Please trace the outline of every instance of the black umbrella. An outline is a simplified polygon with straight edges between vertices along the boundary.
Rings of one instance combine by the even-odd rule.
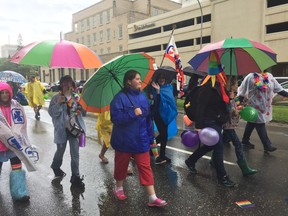
[[[156,70],[155,70],[154,74],[152,78],[153,81],[156,81],[160,75],[163,75],[165,77],[166,83],[171,83],[175,78],[176,80],[177,72],[174,67],[168,66],[162,66],[160,67]]]
[[[203,77],[207,75],[207,73],[194,70],[191,66],[188,66],[184,67],[183,71],[184,75],[192,77],[194,75],[192,74],[199,75],[201,77]]]

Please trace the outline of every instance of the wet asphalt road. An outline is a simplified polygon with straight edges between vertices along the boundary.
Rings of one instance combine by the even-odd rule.
[[[172,164],[162,165],[155,165],[151,160],[155,178],[155,188],[158,196],[168,201],[169,205],[161,209],[147,207],[148,200],[143,187],[140,186],[137,174],[137,170],[132,160],[131,164],[134,169],[134,175],[127,177],[124,187],[128,199],[124,201],[117,201],[112,192],[114,184],[113,173],[113,149],[109,149],[107,153],[110,162],[105,165],[101,163],[98,157],[101,147],[97,142],[97,134],[95,130],[96,116],[88,114],[85,118],[88,129],[87,147],[80,149],[80,170],[85,179],[86,189],[84,193],[70,189],[70,164],[69,145],[67,148],[62,166],[67,175],[61,182],[52,180],[54,176],[50,166],[56,147],[53,141],[53,129],[51,120],[46,110],[41,110],[41,120],[36,122],[32,109],[25,107],[28,118],[28,133],[31,143],[39,148],[41,158],[37,165],[38,171],[27,174],[27,182],[30,193],[30,202],[25,204],[13,204],[9,190],[9,178],[10,166],[8,162],[3,165],[3,171],[0,177],[0,215],[42,216],[67,215],[102,215],[106,216],[121,215],[138,216],[165,215],[243,215],[263,216],[274,215],[288,215],[288,165],[288,149],[287,145],[288,131],[286,125],[271,124],[268,128],[270,138],[278,150],[269,154],[265,154],[255,130],[251,142],[256,144],[256,148],[252,150],[246,150],[245,155],[251,167],[259,170],[255,176],[243,177],[237,165],[233,146],[225,146],[225,167],[232,180],[237,183],[237,187],[230,189],[217,184],[215,170],[209,166],[209,155],[199,160],[196,166],[199,174],[195,176],[189,174],[184,161],[194,149],[185,148],[181,143],[179,137],[174,137],[168,144],[167,154],[172,160]],[[234,202],[248,200],[253,203],[256,207],[244,209],[237,206]],[[243,133],[243,122],[237,131],[240,138]],[[182,121],[177,123],[182,128]]]

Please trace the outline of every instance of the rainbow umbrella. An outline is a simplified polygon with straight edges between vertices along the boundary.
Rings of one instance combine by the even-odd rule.
[[[123,80],[125,73],[129,70],[135,70],[140,73],[142,81],[142,89],[145,88],[150,81],[154,73],[155,66],[154,62],[154,58],[150,56],[145,53],[135,53],[129,54],[121,55],[115,58],[104,64],[85,82],[81,96],[80,103],[85,110],[89,112],[95,112],[99,113],[104,112],[110,110],[110,103],[115,95],[123,88]]]
[[[43,66],[51,68],[77,68],[81,69],[96,68],[101,67],[102,63],[101,59],[97,55],[97,54],[90,49],[84,45],[78,43],[72,42],[65,40],[48,40],[44,41],[40,41],[34,42],[24,47],[15,54],[9,61],[15,63],[19,64],[32,65]]]
[[[252,72],[256,72],[260,73],[264,70],[276,64],[276,53],[268,47],[258,42],[252,41],[245,38],[227,38],[227,39],[214,43],[208,44],[195,55],[189,62],[189,63],[193,68],[195,70],[204,72],[208,72],[209,66],[209,57],[211,52],[214,51],[217,53],[220,58],[221,64],[224,65],[224,72],[228,75],[244,75]]]

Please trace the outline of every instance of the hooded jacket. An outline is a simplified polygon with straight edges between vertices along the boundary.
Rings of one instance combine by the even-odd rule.
[[[152,144],[154,140],[149,104],[148,100],[145,95],[138,91],[129,90],[126,92],[120,91],[113,99],[110,105],[110,109],[111,119],[113,126],[111,140],[111,144],[114,149],[121,152],[134,153],[142,153],[146,152],[150,150],[150,144]],[[135,107],[142,109],[142,116],[136,116],[134,112]]]

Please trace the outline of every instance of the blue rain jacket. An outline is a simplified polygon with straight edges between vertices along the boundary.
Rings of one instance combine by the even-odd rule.
[[[111,144],[114,149],[121,152],[134,153],[142,153],[146,152],[150,150],[150,144],[152,144],[154,140],[153,130],[152,126],[152,122],[150,114],[149,102],[145,95],[139,91],[135,91],[129,90],[127,94],[122,91],[117,94],[113,99],[110,105],[110,109],[111,119],[113,126],[111,138]],[[142,109],[142,116],[136,116],[134,112],[135,107]],[[128,96],[132,102],[129,101]]]

